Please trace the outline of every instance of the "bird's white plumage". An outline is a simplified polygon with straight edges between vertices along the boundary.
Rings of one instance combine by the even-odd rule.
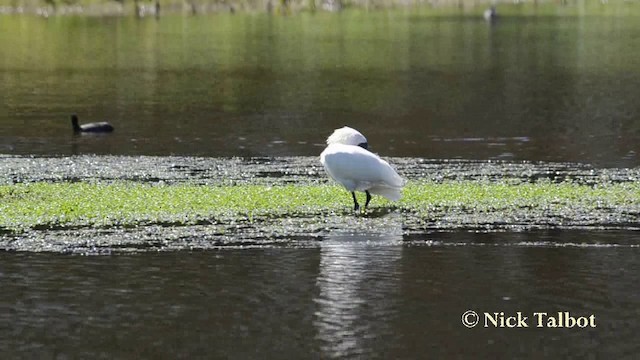
[[[327,140],[328,145],[321,154],[320,160],[329,176],[337,182],[341,184],[349,191],[363,191],[367,190],[372,194],[380,195],[395,202],[401,198],[401,190],[404,185],[404,181],[388,163],[377,155],[357,145],[358,144],[367,142],[365,137],[354,129],[344,127],[335,131]]]
[[[358,131],[352,128],[346,126],[336,130],[328,137],[326,141],[327,145],[336,144],[353,145],[357,146],[363,143],[367,143],[367,139]]]
[[[492,5],[490,8],[485,10],[483,14],[485,20],[491,22],[497,19],[497,13],[495,5]]]

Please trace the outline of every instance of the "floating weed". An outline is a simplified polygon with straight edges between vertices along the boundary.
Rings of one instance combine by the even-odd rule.
[[[0,205],[0,225],[9,228],[25,228],[50,225],[61,226],[65,224],[102,227],[143,224],[151,222],[180,222],[190,224],[216,217],[228,218],[232,216],[249,219],[270,214],[317,211],[322,208],[317,202],[330,203],[340,190],[334,186],[311,187],[281,186],[274,187],[254,185],[242,186],[225,186],[219,187],[195,185],[155,185],[127,182],[107,184],[73,183],[38,183],[0,186],[0,191],[3,195],[3,201]]]
[[[272,185],[211,186],[190,184],[154,184],[124,181],[111,183],[49,183],[41,182],[0,186],[0,228],[4,232],[25,229],[44,229],[90,227],[104,228],[115,227],[133,227],[153,225],[172,226],[239,222],[245,224],[251,224],[267,218],[314,217],[323,218],[328,214],[353,215],[351,197],[343,188],[332,185]],[[587,218],[592,211],[607,209],[610,214],[626,214],[622,221],[631,221],[640,211],[640,185],[636,183],[608,183],[591,186],[567,182],[505,183],[482,181],[422,182],[412,181],[405,187],[402,201],[393,203],[376,196],[362,217],[379,217],[395,211],[434,221],[466,216],[465,222],[484,223],[528,221],[534,217],[537,224],[564,218]]]

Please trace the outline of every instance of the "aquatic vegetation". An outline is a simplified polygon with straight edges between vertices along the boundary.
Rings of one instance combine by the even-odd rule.
[[[192,223],[204,219],[230,215],[250,217],[256,214],[281,213],[296,210],[317,208],[319,203],[327,207],[338,192],[336,188],[331,187],[261,186],[257,185],[231,186],[175,185],[155,185],[127,182],[105,184],[79,183],[38,183],[1,186],[0,226],[6,228],[21,228],[47,225],[64,226],[133,226],[147,223],[166,222],[177,222]]]
[[[218,224],[241,220],[249,223],[267,218],[315,217],[330,214],[341,216],[354,216],[344,190],[336,185],[240,185],[156,184],[123,181],[95,183],[84,182],[58,183],[40,182],[0,186],[0,228],[5,232],[19,232],[31,229],[95,228],[134,227],[158,224],[169,226],[201,224]],[[403,198],[396,203],[377,198],[361,216],[376,216],[378,208],[403,214],[408,222],[420,223],[427,227],[437,227],[444,222],[459,222],[464,224],[531,223],[541,226],[546,223],[555,224],[564,220],[569,223],[578,224],[598,214],[600,223],[603,218],[612,223],[632,222],[640,212],[640,183],[612,183],[593,186],[568,182],[556,183],[541,181],[533,183],[516,182],[453,181],[449,182],[410,181],[403,192]]]

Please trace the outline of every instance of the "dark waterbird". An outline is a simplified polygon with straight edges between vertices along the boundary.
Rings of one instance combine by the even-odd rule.
[[[114,130],[113,126],[107,122],[97,122],[84,124],[80,125],[78,122],[78,116],[74,114],[71,117],[72,126],[75,133],[108,133]]]

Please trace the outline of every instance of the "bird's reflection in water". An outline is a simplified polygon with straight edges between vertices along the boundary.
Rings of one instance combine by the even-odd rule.
[[[316,300],[317,308],[314,320],[318,338],[322,345],[322,353],[332,356],[361,356],[371,354],[376,348],[375,344],[391,332],[392,321],[399,310],[397,302],[399,289],[400,269],[399,262],[402,252],[402,238],[400,224],[397,229],[390,229],[390,233],[383,234],[366,232],[351,233],[347,231],[337,231],[322,242],[321,249],[320,271],[317,280],[319,294]]]

